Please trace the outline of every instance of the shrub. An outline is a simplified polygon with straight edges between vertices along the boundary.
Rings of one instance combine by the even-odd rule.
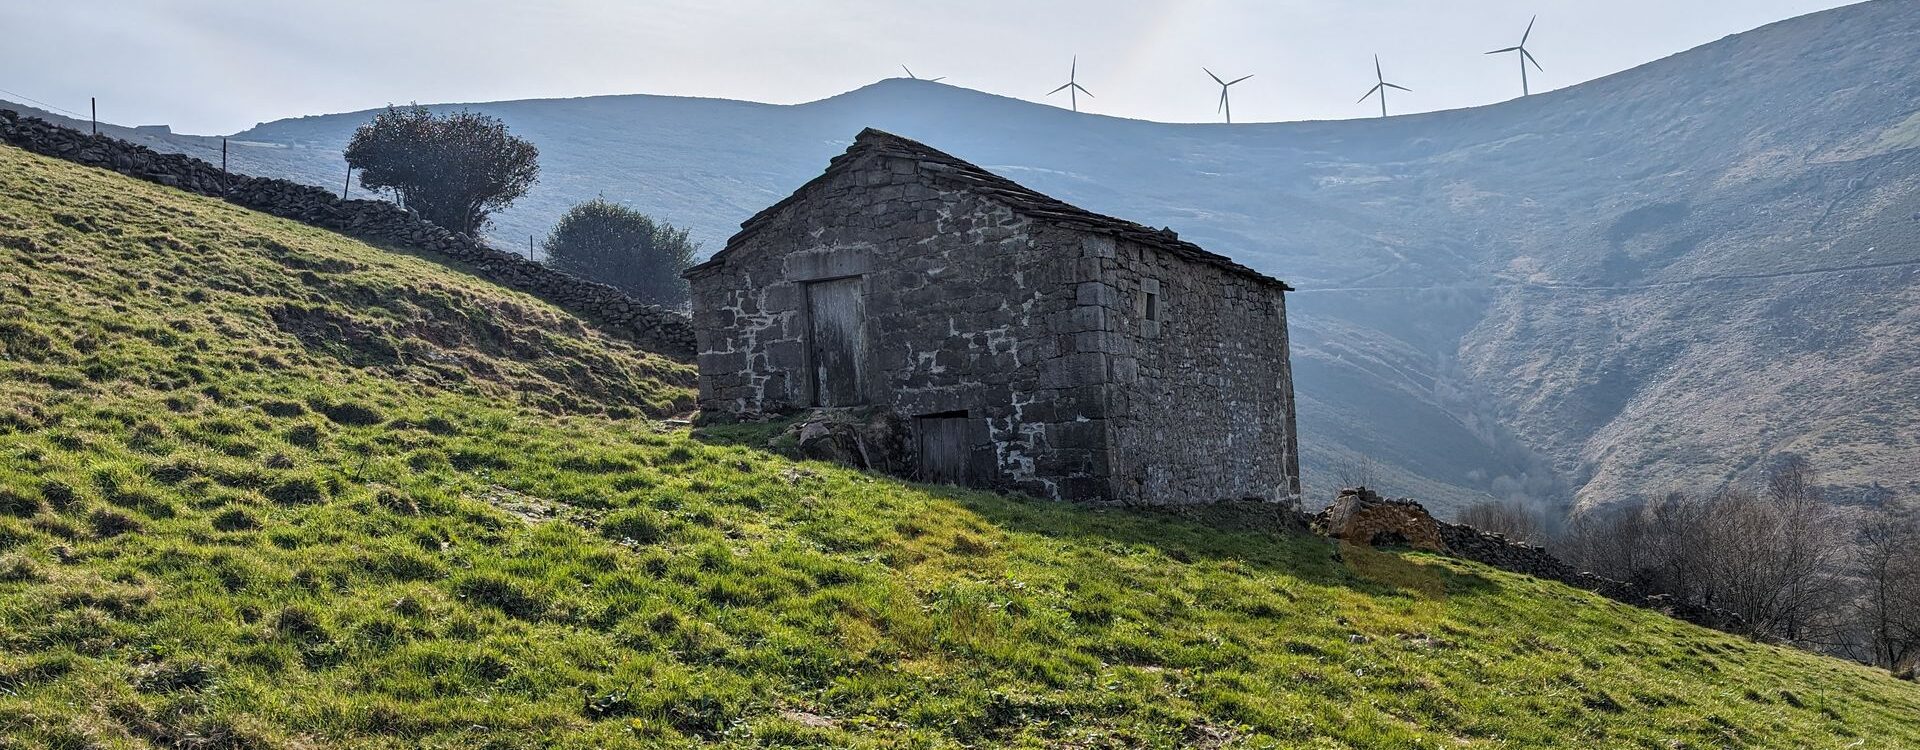
[[[511,135],[500,120],[464,110],[439,116],[417,105],[405,108],[390,107],[355,132],[344,154],[351,168],[359,169],[361,185],[374,190],[388,189],[396,193],[401,203],[431,222],[456,232],[470,235],[488,223],[490,215],[524,195],[538,179],[538,151],[531,143]]]
[[[565,213],[543,244],[549,265],[575,275],[609,284],[644,302],[662,305],[680,305],[689,301],[688,282],[680,275],[694,263],[699,245],[690,241],[688,231],[657,222],[644,214],[601,198],[576,205]]]

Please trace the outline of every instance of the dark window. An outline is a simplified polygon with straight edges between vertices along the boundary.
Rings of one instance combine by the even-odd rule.
[[[1159,321],[1159,294],[1154,292],[1145,292],[1145,319],[1148,321]]]

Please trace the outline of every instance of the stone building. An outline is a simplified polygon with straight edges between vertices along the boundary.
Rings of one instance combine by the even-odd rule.
[[[753,218],[710,260],[690,270],[703,419],[752,419],[820,407],[865,407],[889,411],[907,425],[914,477],[1074,501],[1180,504],[1233,500],[1291,500],[1299,495],[1298,458],[1284,299],[1287,285],[1162,231],[1069,206],[917,142],[868,129],[819,176]]]

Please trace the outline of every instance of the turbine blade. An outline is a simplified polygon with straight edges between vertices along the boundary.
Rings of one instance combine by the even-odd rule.
[[[1530,20],[1522,39],[1521,44],[1524,45],[1530,35],[1531,30],[1534,26],[1535,22],[1537,22],[1537,14]]]
[[[1227,99],[1224,89],[1221,98],[1220,98],[1216,108],[1216,114],[1224,111]]]
[[[1381,69],[1379,57],[1376,53],[1375,58],[1377,79],[1383,80],[1383,74]]]
[[[1218,83],[1225,84],[1216,74],[1214,74],[1208,69],[1203,66],[1203,70],[1214,80]]]
[[[1070,83],[1061,85],[1061,86],[1047,93],[1049,96],[1060,92],[1061,91],[1065,90],[1074,85],[1070,81]]]
[[[918,79],[907,66],[901,65],[902,68],[907,74],[910,79]]]
[[[1244,81],[1253,77],[1251,74],[1234,80],[1224,85],[1230,86],[1238,83]]]
[[[1384,84],[1376,84],[1376,86],[1369,89],[1367,93],[1356,102],[1363,102],[1368,98],[1372,97],[1376,91],[1380,91]]]
[[[1072,86],[1081,93],[1085,93],[1091,98],[1097,98],[1089,91],[1084,88],[1076,83]]]
[[[1520,47],[1509,47],[1488,52],[1484,54],[1498,54],[1510,52],[1519,51]]]
[[[926,79],[930,82],[936,82],[944,80],[945,76],[937,77],[930,79]]]
[[[1077,54],[1072,59],[1070,70],[1070,79],[1077,78]]]
[[[1408,92],[1413,91],[1410,89],[1396,84],[1388,83],[1383,83],[1384,86]]]
[[[1525,60],[1532,63],[1536,69],[1544,71],[1543,67],[1533,57],[1529,52],[1522,50],[1521,53]]]

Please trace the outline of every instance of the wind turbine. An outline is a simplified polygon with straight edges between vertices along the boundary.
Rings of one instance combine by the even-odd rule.
[[[1544,70],[1524,46],[1537,19],[1537,14],[1529,23],[1519,45],[1487,52],[1488,55],[1517,52],[1520,59],[1520,69],[1523,86],[1523,97],[1530,94],[1527,66],[1530,61],[1537,70]]]
[[[911,80],[925,80],[931,82],[936,82],[944,80],[945,76],[938,77],[927,79],[922,79],[915,75],[908,67],[903,64],[901,66]]]
[[[1217,112],[1224,112],[1226,121],[1229,125],[1232,121],[1229,94],[1230,86],[1236,84],[1253,77],[1251,74],[1231,81],[1225,81],[1207,69],[1203,67],[1203,71],[1207,73],[1213,80],[1221,86],[1221,92]]]
[[[1390,88],[1410,92],[1411,89],[1392,83],[1385,82],[1381,68],[1378,55],[1375,55],[1377,84],[1357,101],[1362,102],[1378,93],[1381,105],[1381,114],[1383,118],[1388,116],[1387,107],[1387,98],[1386,89]]]
[[[1073,111],[1077,113],[1077,93],[1087,93],[1089,97],[1094,98],[1092,94],[1077,83],[1077,54],[1073,59],[1070,71],[1070,80],[1047,94],[1050,96],[1064,90],[1069,92]]]

